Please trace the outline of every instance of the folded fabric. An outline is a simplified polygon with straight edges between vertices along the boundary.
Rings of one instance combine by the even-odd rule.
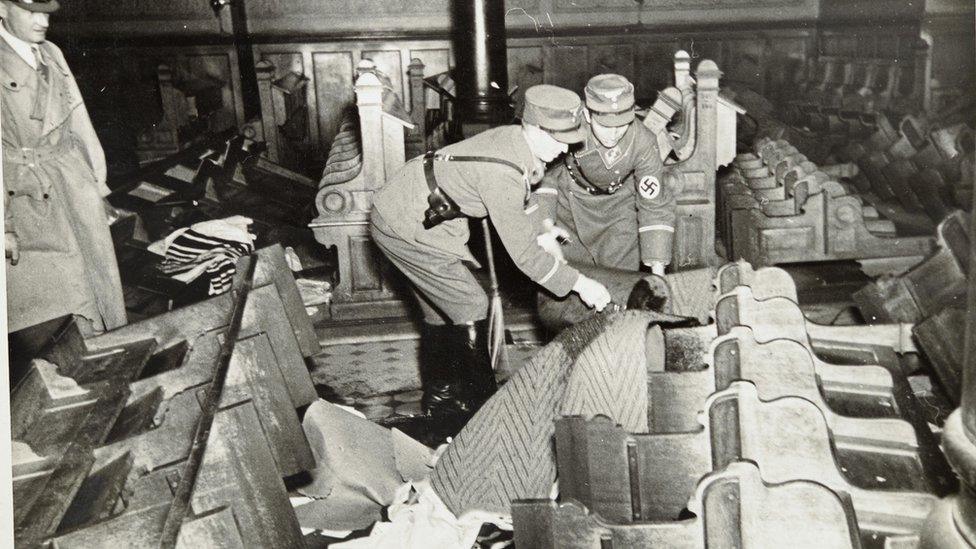
[[[252,223],[251,219],[241,216],[233,216],[224,219],[201,222],[173,232],[163,240],[162,249],[165,259],[159,267],[161,272],[184,282],[190,282],[205,274],[209,280],[207,294],[211,296],[221,294],[230,289],[236,269],[236,260],[253,252],[255,236],[248,232],[248,226]]]

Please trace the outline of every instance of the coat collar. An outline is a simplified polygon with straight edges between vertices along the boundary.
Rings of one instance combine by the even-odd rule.
[[[37,60],[33,51],[33,45],[15,36],[8,31],[4,25],[0,21],[0,37],[7,46],[11,49],[28,65],[33,69],[36,69]]]
[[[7,40],[0,39],[0,71],[7,74],[15,74],[17,71],[16,67],[20,67],[27,70],[33,71],[35,70],[14,48]],[[34,53],[28,52],[32,55]]]

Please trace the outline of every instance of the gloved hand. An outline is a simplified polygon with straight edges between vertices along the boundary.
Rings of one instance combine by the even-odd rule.
[[[566,263],[561,247],[560,240],[569,241],[569,233],[561,227],[551,226],[548,231],[537,236],[537,244],[547,252],[561,262]]]
[[[602,312],[605,307],[609,304],[612,298],[606,287],[602,283],[580,274],[577,280],[573,287],[573,291],[577,293],[582,301],[589,307],[595,308],[598,312]]]

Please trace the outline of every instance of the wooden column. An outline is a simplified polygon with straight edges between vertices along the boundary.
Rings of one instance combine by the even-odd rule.
[[[275,115],[273,92],[273,82],[275,74],[275,66],[267,60],[262,60],[256,64],[255,69],[259,93],[261,109],[261,123],[263,135],[263,139],[267,145],[266,156],[273,162],[279,162],[279,137]]]

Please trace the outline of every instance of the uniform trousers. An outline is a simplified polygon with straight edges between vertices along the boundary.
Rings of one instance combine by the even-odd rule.
[[[436,325],[451,324],[466,324],[485,319],[488,311],[488,299],[486,293],[465,262],[456,256],[424,243],[407,241],[396,234],[380,213],[374,210],[371,216],[371,234],[374,242],[395,267],[405,275],[410,282],[419,302],[425,322]]]

